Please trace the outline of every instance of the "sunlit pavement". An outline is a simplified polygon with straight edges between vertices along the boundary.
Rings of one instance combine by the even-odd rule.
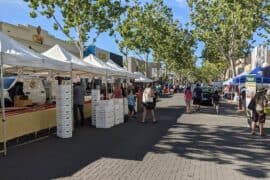
[[[245,118],[236,114],[235,109],[232,105],[223,104],[221,108],[221,115],[216,115],[212,107],[202,107],[201,112],[190,114],[184,114],[183,94],[176,94],[170,98],[162,98],[158,104],[157,114],[159,120],[158,124],[153,124],[149,120],[147,124],[141,124],[134,120],[111,129],[96,129],[89,127],[78,129],[72,139],[63,140],[53,136],[35,143],[11,148],[7,157],[1,157],[0,162],[1,179],[50,179],[54,178],[71,179],[99,179],[103,180],[116,179],[128,179],[165,180],[170,179],[181,180],[190,179],[194,180],[245,179],[270,179],[270,138],[269,121],[267,122],[266,137],[262,138],[257,135],[251,136]]]

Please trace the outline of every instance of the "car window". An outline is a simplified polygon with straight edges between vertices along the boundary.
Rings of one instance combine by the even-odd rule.
[[[9,78],[4,78],[4,89],[8,89],[12,84],[15,80],[15,78],[13,78],[7,77]]]

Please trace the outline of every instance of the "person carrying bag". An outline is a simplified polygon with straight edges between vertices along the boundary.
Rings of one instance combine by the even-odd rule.
[[[147,112],[150,111],[151,111],[153,119],[153,123],[157,123],[157,121],[155,115],[154,108],[155,110],[155,106],[154,97],[155,99],[154,90],[152,88],[152,84],[150,83],[147,88],[146,87],[143,93],[143,98],[142,100],[144,108],[143,117],[142,121],[140,122],[145,123],[145,119],[147,115]]]

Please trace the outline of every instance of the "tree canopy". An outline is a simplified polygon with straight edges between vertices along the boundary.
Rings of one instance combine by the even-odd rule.
[[[236,74],[235,65],[235,61],[240,58],[245,57],[249,52],[252,43],[251,39],[258,28],[263,28],[269,29],[269,4],[267,1],[257,0],[243,0],[239,1],[235,0],[207,0],[203,1],[199,0],[188,0],[189,5],[191,12],[191,19],[195,29],[194,31],[197,39],[205,43],[205,57],[212,62],[223,60],[227,60],[230,64],[234,77]]]
[[[85,43],[91,38],[92,41],[95,42],[96,38],[99,34],[108,30],[112,30],[115,24],[119,19],[121,15],[125,10],[126,8],[121,2],[121,0],[97,0],[93,1],[85,0],[24,0],[32,10],[30,14],[34,19],[39,14],[55,21],[54,28],[59,29],[72,41],[76,44],[80,54],[80,58],[83,58],[83,54]],[[97,35],[94,37],[88,37],[91,31]],[[61,16],[57,16],[59,11]],[[110,32],[113,33],[113,31]]]

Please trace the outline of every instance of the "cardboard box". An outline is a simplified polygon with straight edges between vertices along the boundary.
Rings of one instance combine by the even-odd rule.
[[[14,99],[14,106],[17,107],[25,107],[31,105],[32,105],[32,101],[28,99],[24,100],[20,99],[20,96],[15,96]]]

